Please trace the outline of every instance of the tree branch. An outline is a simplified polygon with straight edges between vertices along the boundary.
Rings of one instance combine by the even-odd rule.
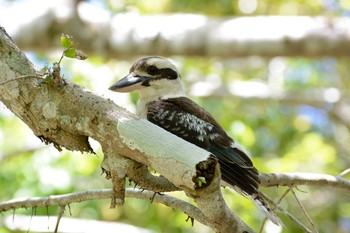
[[[87,53],[116,58],[127,57],[148,54],[166,55],[235,57],[256,55],[269,57],[276,56],[297,56],[301,55],[305,57],[326,56],[350,56],[350,28],[350,19],[346,18],[313,17],[301,16],[268,16],[214,19],[203,15],[183,14],[144,16],[137,13],[111,14],[108,10],[103,10],[81,0],[76,6],[74,1],[46,1],[37,3],[33,0],[0,9],[0,24],[7,28],[10,34],[22,49],[35,49],[40,52],[60,46],[53,38],[61,36],[61,32],[74,36],[79,42],[82,49]],[[36,5],[36,12],[27,10],[31,5]],[[27,17],[17,17],[23,13]]]
[[[67,194],[59,195],[54,195],[47,197],[37,197],[20,199],[12,200],[4,202],[0,202],[0,212],[17,209],[24,208],[33,208],[53,206],[66,206],[75,203],[92,200],[96,200],[113,198],[114,192],[110,189],[104,189],[102,190],[92,190]],[[203,213],[200,209],[189,203],[181,200],[177,198],[166,194],[158,195],[154,196],[154,192],[144,190],[127,188],[125,193],[127,197],[132,198],[136,198],[151,201],[165,205],[169,207],[177,210],[183,212],[190,217],[195,219],[203,224],[208,225],[208,219]],[[225,231],[228,232],[237,232],[235,231]]]
[[[48,197],[37,197],[18,199],[2,202],[0,204],[0,212],[1,212],[23,208],[32,208],[54,206],[65,206],[73,203],[77,203],[85,201],[96,200],[109,199],[113,197],[113,189],[103,189],[101,190],[92,190],[81,192],[57,195],[53,195]],[[154,202],[163,204],[175,209],[185,212],[187,214],[196,218],[204,220],[203,214],[194,206],[190,204],[172,196],[165,194],[157,195],[153,198],[155,192],[144,190],[127,188],[125,193],[126,197],[142,199],[151,201],[152,197]]]
[[[0,68],[0,100],[33,130],[34,134],[47,143],[53,143],[56,148],[65,147],[71,150],[92,151],[88,141],[88,136],[100,142],[104,153],[104,160],[102,166],[108,177],[112,180],[113,190],[112,207],[124,203],[125,189],[124,183],[127,176],[140,181],[139,174],[145,173],[145,169],[132,172],[133,167],[148,166],[160,173],[164,178],[154,178],[164,180],[165,177],[174,185],[165,189],[182,189],[198,203],[199,209],[206,218],[205,224],[220,232],[231,232],[234,228],[239,233],[253,231],[240,220],[226,205],[223,198],[212,198],[214,193],[221,197],[219,185],[220,177],[217,160],[212,157],[210,153],[187,142],[145,120],[139,120],[135,116],[112,102],[94,94],[81,87],[54,75],[60,68],[53,69],[53,84],[45,83],[38,84],[36,79],[17,79],[23,75],[35,76],[37,72],[25,56],[7,35],[0,27]],[[201,186],[197,180],[204,178],[206,182]],[[154,186],[153,182],[148,188]],[[162,190],[158,185],[157,190]],[[207,174],[203,178],[201,174]]]
[[[215,209],[211,209],[212,206],[205,207],[200,205],[206,205],[205,198],[212,200],[215,199],[222,199],[221,193],[215,186],[210,188],[210,192],[204,192],[205,199],[199,191],[200,201],[196,197],[195,199],[199,206],[198,208],[186,202],[172,196],[165,194],[154,196],[154,192],[145,190],[127,188],[125,193],[126,197],[143,199],[146,200],[152,200],[157,203],[163,204],[170,207],[185,213],[191,217],[204,224],[208,225],[208,221],[214,218],[209,215],[215,215]],[[113,198],[114,192],[110,189],[106,189],[102,190],[94,190],[53,196],[42,198],[37,197],[13,200],[0,203],[0,212],[22,208],[31,208],[53,206],[63,206],[84,201]],[[271,174],[262,174],[261,177],[263,186],[294,186],[301,185],[318,186],[336,188],[350,193],[350,182],[338,176],[333,176],[324,174],[304,173],[273,173]],[[227,206],[215,205],[218,208],[227,208]],[[204,211],[202,210],[210,207],[210,211]],[[225,211],[221,213],[227,213],[230,211]],[[222,232],[229,232],[227,229]],[[214,225],[220,223],[210,223]],[[218,202],[224,204],[224,202],[220,201]],[[300,222],[299,226],[303,226]]]
[[[119,107],[110,101],[96,95],[68,81],[60,82],[56,85],[38,84],[36,79],[18,78],[24,76],[36,76],[36,71],[28,60],[14,44],[4,31],[0,29],[0,96],[0,100],[31,128],[35,134],[47,143],[53,143],[58,147],[65,147],[71,150],[92,151],[87,139],[91,137],[100,142],[104,153],[104,160],[102,165],[112,182],[114,191],[111,196],[115,200],[114,204],[123,203],[124,194],[129,195],[124,186],[125,177],[129,177],[143,188],[160,191],[184,190],[188,196],[192,196],[198,205],[197,211],[201,214],[194,214],[198,219],[218,232],[252,232],[226,205],[222,197],[219,186],[220,176],[216,160],[211,157],[209,153],[163,130],[147,121],[138,119],[132,114]],[[295,173],[297,174],[261,174],[262,185],[267,186],[284,185],[288,186],[303,185],[324,185],[347,191],[350,191],[350,182],[341,177],[318,174]],[[199,187],[196,182],[199,172],[197,167],[207,167],[215,171],[213,181],[207,177],[207,187]],[[147,171],[146,166],[151,167],[163,175],[159,177],[152,176]],[[34,201],[36,206],[43,200]],[[7,209],[12,204],[6,203]],[[203,163],[207,166],[196,166]],[[144,177],[150,178],[150,183]],[[80,197],[76,197],[78,203]]]
[[[302,185],[316,186],[329,187],[341,190],[346,192],[350,192],[350,181],[345,179],[340,176],[334,176],[325,174],[311,173],[273,173],[269,174],[260,174],[261,181],[261,185],[266,187],[277,186],[290,186],[288,187]]]

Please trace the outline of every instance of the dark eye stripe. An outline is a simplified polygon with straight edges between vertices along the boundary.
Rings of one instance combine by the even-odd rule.
[[[165,68],[158,70],[160,71],[159,73],[162,79],[163,78],[172,79],[176,79],[178,76],[177,72],[170,68]]]
[[[154,76],[153,79],[153,80],[162,79],[176,79],[178,76],[177,72],[170,68],[164,68],[160,69],[153,65],[152,65],[148,67],[147,67],[146,71],[148,75]]]

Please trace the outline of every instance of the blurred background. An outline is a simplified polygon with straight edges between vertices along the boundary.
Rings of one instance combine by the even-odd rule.
[[[350,13],[350,2],[346,0],[287,0],[283,1],[271,0],[148,0],[108,0],[74,1],[0,0],[0,23],[29,58],[39,69],[58,60],[62,51],[59,46],[61,33],[72,35],[80,48],[90,57],[86,61],[64,58],[62,65],[64,77],[134,112],[138,97],[134,94],[116,94],[107,90],[112,83],[127,74],[132,63],[143,55],[159,55],[168,57],[178,66],[188,95],[212,114],[232,137],[236,139],[249,153],[257,168],[263,173],[280,172],[311,172],[337,175],[350,167],[350,80],[350,61],[348,56],[340,51],[332,53],[332,47],[317,50],[317,33],[313,34],[315,41],[307,44],[320,52],[313,54],[308,50],[278,47],[286,34],[294,38],[303,39],[306,34],[300,33],[301,25],[308,26],[305,30],[319,30],[319,24],[312,24],[307,16],[317,17],[332,26],[333,19],[347,20]],[[110,188],[111,184],[101,174],[100,165],[103,155],[98,143],[90,140],[96,155],[67,151],[59,152],[51,145],[44,145],[29,129],[0,102],[0,201],[26,197],[44,196],[95,189]],[[135,199],[127,199],[124,206],[110,209],[110,200],[99,200],[72,204],[61,222],[61,232],[108,232],[213,232],[196,221],[192,227],[185,214],[162,205]],[[328,188],[300,186],[297,195],[320,232],[350,233],[350,196],[346,193]],[[53,232],[58,207],[24,209],[2,213],[0,220],[0,233],[19,232]],[[264,217],[251,201],[227,189],[223,189],[227,204],[249,225],[258,232]],[[306,219],[293,196],[289,194],[282,202],[282,206],[308,226]],[[237,31],[213,35],[213,26],[231,19],[242,19]],[[285,225],[283,229],[267,224],[262,232],[301,232],[297,225],[280,214]],[[267,195],[276,200],[285,192],[286,187],[261,188]],[[321,37],[337,43],[337,36],[342,33],[335,29],[330,33],[326,32]],[[228,54],[225,47],[228,40],[234,46],[237,41],[243,46]],[[268,23],[254,31],[249,31],[264,20]],[[192,202],[180,192],[173,195]],[[281,20],[267,16],[285,16]],[[220,37],[221,43],[216,43],[213,37]],[[251,49],[249,42],[261,49]],[[207,49],[196,46],[204,42]],[[277,22],[290,22],[279,26]],[[344,24],[343,28],[350,28],[350,24]]]

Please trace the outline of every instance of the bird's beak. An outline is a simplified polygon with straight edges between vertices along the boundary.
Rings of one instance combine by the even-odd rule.
[[[112,85],[113,86],[109,87],[109,90],[117,92],[130,92],[135,91],[143,87],[142,84],[144,82],[148,80],[149,79],[148,77],[136,76],[132,73],[131,73],[126,76]]]

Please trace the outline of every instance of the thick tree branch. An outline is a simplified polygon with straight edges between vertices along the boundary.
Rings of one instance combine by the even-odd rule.
[[[235,57],[256,55],[269,57],[274,56],[297,56],[301,55],[305,57],[324,56],[350,56],[350,18],[343,18],[280,16],[268,16],[214,19],[203,15],[183,14],[142,16],[137,13],[128,13],[112,15],[110,12],[102,10],[80,0],[76,7],[74,1],[38,1],[33,0],[0,9],[0,24],[8,28],[10,34],[22,49],[35,49],[41,51],[46,51],[59,45],[53,38],[58,38],[62,32],[74,36],[79,42],[82,49],[89,54],[97,54],[117,58],[148,54],[170,55]],[[36,5],[36,11],[27,10],[32,5]]]
[[[36,135],[46,142],[50,142],[71,150],[91,151],[87,138],[92,137],[101,143],[103,150],[109,152],[104,155],[113,155],[116,151],[124,156],[131,158],[153,168],[161,173],[169,174],[164,163],[172,164],[180,167],[169,176],[178,176],[181,172],[182,165],[187,163],[190,170],[182,171],[187,177],[178,177],[177,181],[173,180],[175,185],[186,187],[190,190],[195,190],[195,185],[192,180],[196,173],[194,168],[197,163],[208,158],[210,154],[184,141],[146,121],[136,119],[134,115],[117,106],[111,101],[106,100],[66,80],[56,87],[45,84],[38,84],[36,79],[28,78],[24,75],[35,75],[36,71],[26,58],[5,35],[1,33],[1,51],[3,55],[0,61],[0,67],[2,71],[0,78],[1,101],[28,125]],[[185,154],[192,150],[191,154],[198,154],[199,157],[194,156],[188,161]],[[164,143],[159,143],[158,136],[163,138]],[[148,134],[155,135],[146,138],[143,136]],[[24,79],[15,79],[23,75]],[[151,158],[146,156],[147,153],[151,154]],[[15,80],[11,82],[5,82],[10,79]],[[116,166],[110,162],[108,166]],[[173,160],[178,156],[179,161]],[[155,152],[154,145],[158,145]]]
[[[175,136],[145,120],[140,120],[130,113],[110,101],[96,95],[66,80],[62,80],[57,74],[58,70],[54,67],[52,84],[46,83],[38,83],[39,76],[31,63],[6,34],[4,30],[0,28],[0,90],[0,100],[32,129],[35,135],[47,143],[53,143],[58,149],[65,147],[71,150],[88,151],[92,150],[88,142],[88,136],[100,142],[104,153],[104,160],[102,166],[105,170],[108,178],[112,179],[113,189],[112,207],[123,203],[125,194],[125,178],[129,176],[136,181],[144,181],[138,176],[145,173],[145,169],[133,173],[133,167],[149,166],[165,177],[156,179],[167,179],[179,189],[184,190],[188,196],[194,197],[199,206],[199,210],[206,216],[206,224],[219,232],[232,232],[232,228],[239,232],[253,232],[250,228],[245,224],[231,211],[227,208],[223,198],[207,198],[215,193],[220,196],[219,179],[220,175],[217,162],[208,152]],[[170,188],[167,181],[167,186],[163,191],[174,189],[174,185]],[[198,179],[205,180],[205,184],[199,185]],[[155,187],[154,183],[148,187]],[[162,190],[158,185],[157,190]],[[221,206],[226,208],[216,208]]]

